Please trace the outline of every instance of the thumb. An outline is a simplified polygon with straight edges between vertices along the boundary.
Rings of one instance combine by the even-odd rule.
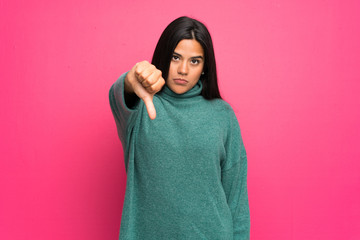
[[[156,117],[156,112],[155,107],[153,103],[153,95],[148,95],[143,97],[143,100],[147,109],[148,114],[151,120],[154,120]]]

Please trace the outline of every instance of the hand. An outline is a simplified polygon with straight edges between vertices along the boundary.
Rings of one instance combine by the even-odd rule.
[[[149,116],[152,120],[156,118],[156,111],[153,102],[153,96],[162,89],[166,81],[162,77],[162,72],[155,67],[155,66],[151,64],[147,61],[143,61],[136,64],[128,73],[125,79],[125,91],[130,93],[134,92],[138,97],[144,101]]]

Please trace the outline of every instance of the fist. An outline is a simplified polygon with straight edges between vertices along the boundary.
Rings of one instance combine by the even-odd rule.
[[[146,106],[147,110],[149,116],[152,120],[156,118],[156,112],[155,108],[153,104],[153,96],[163,88],[165,81],[162,76],[162,72],[153,65],[147,61],[143,61],[136,64],[129,72],[126,77],[125,82],[125,90],[129,92],[134,92],[139,98],[143,100]]]
[[[144,61],[137,63],[134,67],[134,72],[138,82],[151,94],[154,94],[161,90],[164,84],[165,84],[165,80],[162,77],[162,72],[153,65],[146,61]]]

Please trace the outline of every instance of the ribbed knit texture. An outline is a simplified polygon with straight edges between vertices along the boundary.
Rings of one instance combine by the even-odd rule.
[[[207,100],[201,96],[202,84],[200,80],[191,90],[183,94],[176,94],[166,86],[153,99],[157,115],[155,120],[149,119],[145,104],[140,100],[132,109],[126,105],[124,97],[124,81],[126,72],[112,86],[109,93],[110,103],[124,151],[125,164],[127,175],[126,193],[123,208],[120,231],[120,240],[170,240],[198,240],[202,239],[227,240],[249,239],[250,222],[247,189],[247,160],[238,122],[231,106],[221,99]]]

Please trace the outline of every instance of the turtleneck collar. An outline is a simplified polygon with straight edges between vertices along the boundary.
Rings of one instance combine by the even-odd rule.
[[[199,80],[195,86],[193,88],[182,94],[178,94],[174,92],[166,85],[165,85],[160,93],[161,96],[167,97],[183,99],[192,98],[201,95],[202,88],[203,86],[201,80]]]

